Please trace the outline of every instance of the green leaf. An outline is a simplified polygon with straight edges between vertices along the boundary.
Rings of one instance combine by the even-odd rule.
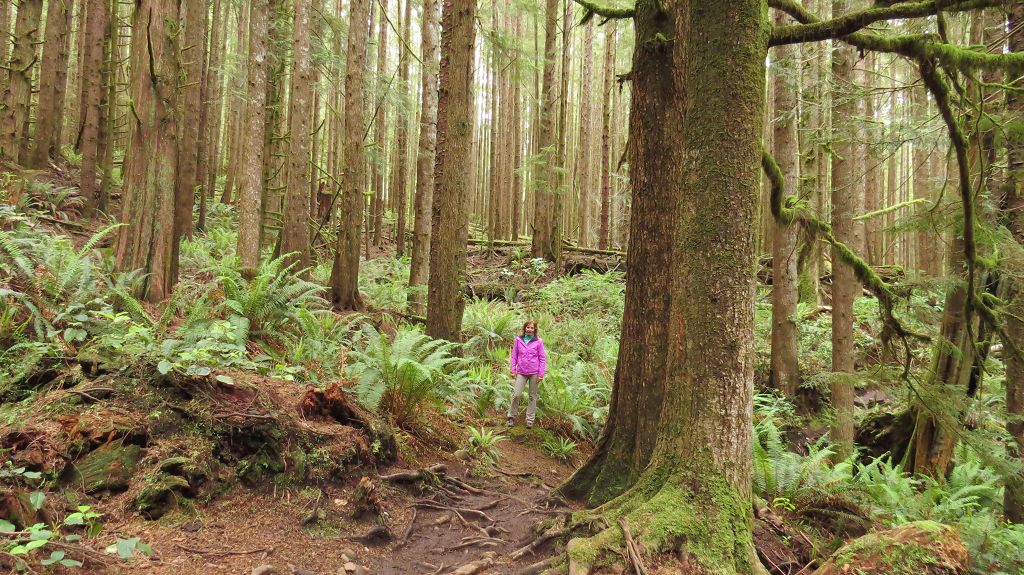
[[[27,471],[23,473],[23,475],[26,479],[39,479],[43,476],[41,472],[31,471]]]
[[[145,555],[145,556],[150,557],[153,555],[153,550],[150,544],[140,543],[137,545],[137,549]]]
[[[77,542],[81,540],[83,536],[76,534],[69,534],[64,536],[64,540],[67,542]]]
[[[64,559],[66,553],[62,550],[56,550],[51,553],[49,558],[40,561],[40,565],[50,565],[59,562]]]
[[[227,385],[234,385],[234,380],[230,376],[221,374],[216,376],[216,380]]]
[[[39,530],[33,530],[30,535],[30,539],[34,541],[38,540],[47,541],[53,536],[53,532],[45,529]]]
[[[30,504],[35,511],[41,510],[45,502],[46,496],[44,492],[40,491],[35,491],[30,494],[29,500]]]
[[[0,533],[10,533],[16,531],[15,525],[12,523],[4,519],[0,519]]]
[[[68,515],[64,520],[64,525],[84,525],[84,515],[79,512]]]
[[[48,539],[39,539],[33,540],[25,544],[25,550],[29,551],[45,546],[49,541]]]
[[[26,546],[22,545],[16,545],[8,551],[11,555],[22,555],[27,554],[29,550],[28,550]]]
[[[166,360],[162,360],[158,363],[157,368],[160,373],[164,375],[168,374],[173,368],[173,364]]]
[[[141,539],[137,537],[131,537],[133,538],[126,539],[118,538],[116,544],[116,549],[118,556],[122,559],[129,559]]]
[[[71,559],[64,559],[60,561],[61,565],[69,567],[82,567],[83,563],[79,561]]]
[[[211,371],[210,367],[202,366],[191,366],[190,371],[194,374],[200,376],[206,376],[210,375]]]

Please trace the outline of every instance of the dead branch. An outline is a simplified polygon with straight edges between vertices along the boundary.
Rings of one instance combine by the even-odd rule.
[[[386,481],[396,483],[409,483],[430,478],[435,475],[444,475],[447,467],[443,464],[437,464],[426,468],[414,471],[398,472],[386,475],[381,475],[380,479]]]
[[[634,569],[636,575],[647,575],[647,570],[640,553],[639,546],[633,538],[627,523],[625,517],[620,517],[619,523],[623,531],[627,555]]]
[[[484,558],[464,565],[452,571],[451,575],[475,575],[490,567],[494,564],[494,553],[491,552],[486,553]]]

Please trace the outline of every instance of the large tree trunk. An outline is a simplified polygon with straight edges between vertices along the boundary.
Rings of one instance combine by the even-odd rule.
[[[338,231],[338,247],[331,278],[333,303],[336,308],[344,310],[358,310],[363,306],[358,287],[360,234],[363,219],[364,193],[366,186],[366,159],[363,149],[363,137],[365,130],[364,72],[366,67],[366,45],[368,36],[370,0],[352,0],[350,7],[350,19],[345,82],[345,122],[344,163],[342,175],[343,215],[339,220]]]
[[[569,542],[570,571],[586,572],[587,564],[601,558],[603,547],[621,545],[622,536],[616,519],[627,522],[642,547],[679,555],[666,561],[677,571],[744,575],[763,572],[755,554],[751,532],[751,455],[753,375],[754,232],[764,98],[768,19],[764,1],[746,0],[724,3],[707,0],[672,3],[637,2],[636,47],[633,59],[629,149],[630,175],[635,200],[668,197],[671,203],[633,205],[632,233],[640,229],[635,220],[653,217],[650,211],[666,211],[646,233],[670,237],[648,256],[668,263],[657,275],[672,278],[667,290],[655,297],[667,297],[666,314],[642,305],[627,310],[623,328],[634,321],[648,330],[667,325],[664,345],[641,350],[651,363],[663,358],[665,381],[622,369],[623,349],[615,385],[616,399],[662,403],[660,411],[642,413],[646,431],[609,419],[616,432],[656,437],[649,463],[631,471],[640,473],[633,487],[595,511],[576,516],[580,523],[599,517],[612,526],[589,540],[575,539]],[[630,273],[646,259],[638,256],[648,238],[634,236],[629,244]]]
[[[25,137],[31,99],[33,70],[36,60],[36,50],[40,40],[40,25],[42,6],[42,0],[22,0],[19,4],[17,14],[13,42],[13,47],[8,65],[8,81],[3,99],[4,108],[0,110],[0,158],[16,162],[22,161],[20,155],[22,143]]]
[[[223,77],[222,63],[226,47],[225,19],[224,15],[228,10],[226,0],[214,0],[210,39],[210,55],[207,76],[207,80],[209,91],[208,102],[211,120],[209,125],[210,137],[210,143],[208,153],[205,158],[205,164],[201,164],[200,177],[204,178],[204,187],[212,198],[215,193],[221,155],[222,128]]]
[[[437,135],[437,121],[438,109],[437,94],[438,82],[437,69],[440,58],[438,36],[440,29],[440,16],[436,0],[424,0],[421,35],[422,81],[422,95],[419,138],[416,169],[417,173],[414,206],[413,244],[409,282],[411,311],[416,314],[425,314],[425,294],[423,290],[429,275],[428,267],[430,251],[432,200],[435,185],[434,176]]]
[[[58,106],[58,95],[62,89],[57,85],[63,77],[59,70],[67,66],[67,43],[69,16],[73,9],[73,0],[52,0],[48,3],[43,54],[40,71],[40,81],[36,119],[36,126],[33,145],[27,164],[32,167],[44,168],[49,158],[58,154],[59,150],[52,147],[55,133],[59,132],[59,126],[63,119],[63,111]]]
[[[797,227],[796,223],[784,224],[773,219],[770,225],[772,229],[772,318],[770,372],[772,384],[788,398],[794,399],[800,383],[799,365],[797,353],[797,327],[795,317],[798,300],[797,251]],[[785,178],[787,193],[795,193],[798,189],[800,178],[796,115],[798,75],[794,48],[780,45],[773,50],[774,92],[776,117],[773,126],[773,142],[774,156]],[[776,24],[784,24],[786,19],[780,10],[776,18]]]
[[[558,13],[559,9],[558,0],[547,0],[545,12],[544,58],[539,135],[538,139],[539,151],[543,157],[540,168],[544,176],[538,176],[538,184],[535,196],[531,254],[535,257],[557,262],[561,255],[560,216],[557,208],[559,191],[558,186],[559,180],[557,163],[560,156],[557,139],[558,81],[556,77],[557,64],[556,59],[556,42]]]
[[[81,142],[82,159],[80,192],[84,201],[85,215],[91,218],[97,207],[96,183],[97,167],[100,150],[101,103],[103,90],[102,77],[98,72],[102,68],[104,49],[104,41],[108,26],[109,6],[107,0],[87,0],[86,35],[83,57],[86,69],[94,71],[85,75],[83,89],[86,96],[84,103],[85,111]]]
[[[593,148],[592,129],[592,81],[593,35],[595,25],[591,23],[585,26],[581,56],[582,62],[582,84],[580,92],[579,142],[580,148],[579,189],[579,228],[578,243],[582,246],[592,245],[592,220],[593,190],[591,173]]]
[[[515,65],[510,78],[512,106],[511,118],[512,128],[511,143],[513,150],[510,158],[512,171],[511,194],[510,236],[512,241],[518,241],[522,219],[523,193],[522,156],[524,144],[523,140],[521,82],[520,65]],[[521,18],[515,18],[513,29],[513,37],[517,42],[520,37]]]
[[[309,175],[311,130],[312,82],[312,65],[310,51],[310,0],[295,0],[294,7],[293,50],[289,121],[289,159],[287,185],[281,233],[280,253],[287,256],[288,262],[296,264],[294,272],[310,266],[310,234],[309,217],[310,203],[308,197],[310,188]]]
[[[1006,315],[1006,333],[1011,341],[1004,341],[1006,368],[1007,413],[1010,419],[1006,428],[1014,440],[1009,450],[1019,463],[1024,458],[1024,319],[1024,279],[1024,270],[1019,269],[1003,275],[1009,283],[1007,298],[1009,311]],[[1024,245],[1024,145],[1018,140],[1010,140],[1007,144],[1008,163],[1005,212],[1008,226],[1017,242]],[[1007,519],[1017,523],[1024,523],[1024,472],[1019,471],[1016,476],[1007,480],[1004,499],[1004,511]],[[1016,0],[1010,5],[1009,20],[1009,47],[1012,52],[1024,52],[1024,1]],[[1015,91],[1007,91],[1007,110],[1009,114],[1024,115],[1024,96]]]
[[[142,269],[145,274],[142,289],[144,297],[150,302],[157,302],[168,296],[173,288],[171,279],[174,233],[174,196],[177,177],[177,120],[174,106],[178,77],[178,30],[179,6],[176,0],[139,0],[133,16],[131,98],[134,108],[131,143],[134,149],[129,156],[124,185],[123,221],[126,225],[120,228],[116,251],[117,268],[122,271]]]
[[[261,204],[264,187],[263,173],[264,165],[264,141],[266,120],[268,20],[270,16],[269,0],[253,0],[250,4],[250,51],[246,113],[245,149],[247,153],[240,168],[238,209],[239,213],[239,230],[237,244],[237,253],[243,267],[255,268],[259,263],[261,218]]]
[[[844,459],[852,453],[854,433],[854,370],[853,304],[861,288],[850,265],[843,263],[833,247],[832,316],[832,363],[831,404],[835,414],[830,436],[835,444],[837,459]],[[834,102],[833,134],[836,153],[832,155],[832,226],[837,240],[856,250],[863,244],[858,224],[852,220],[860,211],[858,201],[861,197],[856,173],[854,128],[850,123],[857,113],[857,99],[851,95],[837,95]],[[850,46],[842,45],[833,50],[832,68],[835,85],[843,90],[853,85],[856,50]],[[833,0],[833,16],[842,16],[850,11],[850,0]],[[838,122],[848,122],[844,127]]]
[[[467,201],[473,184],[469,170],[464,168],[471,163],[474,116],[472,93],[476,0],[443,0],[437,134],[438,142],[432,215],[432,234],[429,263],[428,303],[426,333],[435,338],[459,342],[464,304],[464,272],[468,231]]]

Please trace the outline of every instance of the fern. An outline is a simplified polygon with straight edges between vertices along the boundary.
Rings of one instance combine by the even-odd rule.
[[[408,328],[400,328],[393,340],[368,324],[364,329],[363,345],[350,351],[349,357],[353,360],[346,371],[357,380],[354,391],[359,401],[369,409],[378,410],[390,416],[397,426],[406,427],[413,425],[418,408],[425,403],[438,400],[445,376],[454,372],[462,360],[451,355],[457,345],[443,340],[434,340],[419,332]]]

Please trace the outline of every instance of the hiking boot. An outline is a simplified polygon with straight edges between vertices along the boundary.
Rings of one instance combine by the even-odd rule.
[[[514,427],[515,423],[515,422],[514,418],[508,418],[506,422],[506,427],[510,427],[508,428]]]

